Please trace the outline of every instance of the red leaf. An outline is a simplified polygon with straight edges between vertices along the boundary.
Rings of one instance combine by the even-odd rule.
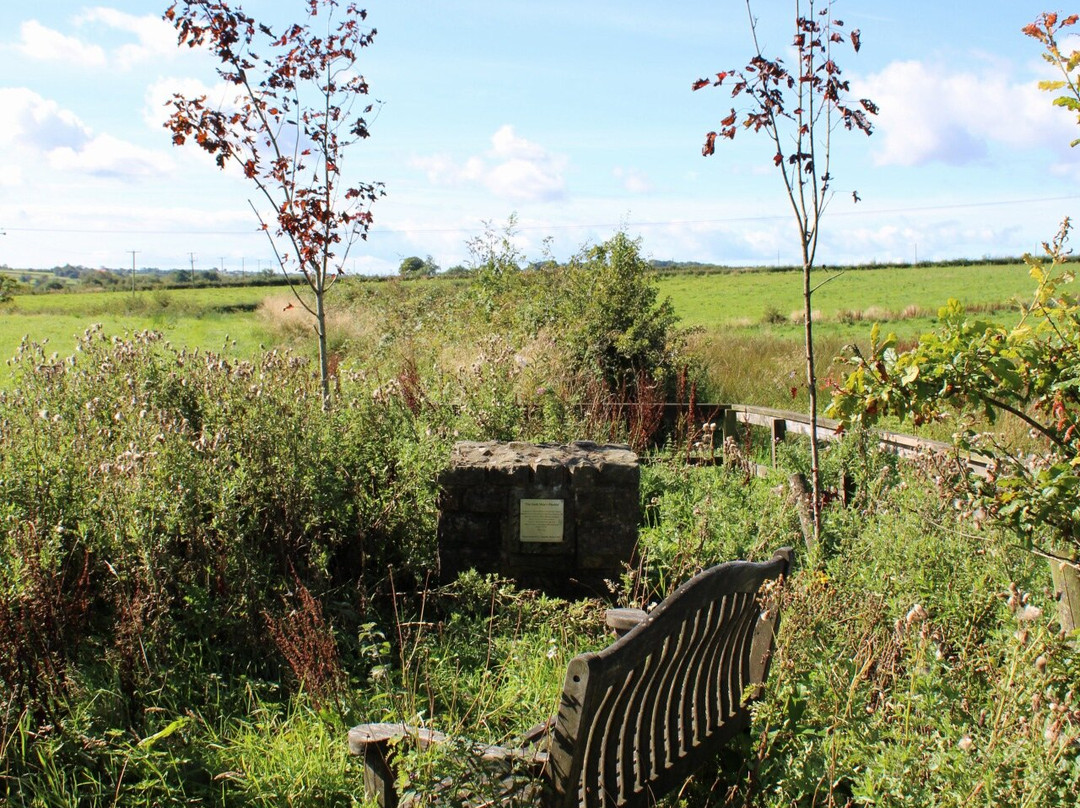
[[[853,29],[850,35],[852,44],[855,52],[859,52],[861,45],[861,36],[860,29]]]
[[[714,84],[716,86],[720,86],[729,74],[727,71],[722,71],[717,74],[717,79]]]
[[[692,90],[696,91],[706,86],[710,83],[707,79],[699,79],[694,81],[692,85]]]
[[[774,166],[780,166],[783,161],[783,157],[782,153],[778,152],[774,157]]]
[[[725,118],[721,122],[722,126],[726,127],[730,127],[734,125],[736,118],[736,112],[732,107],[730,114]]]
[[[717,135],[716,131],[707,133],[705,144],[702,149],[702,155],[707,157],[715,153],[715,142]]]

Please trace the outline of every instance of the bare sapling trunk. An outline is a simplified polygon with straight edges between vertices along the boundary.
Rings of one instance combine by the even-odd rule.
[[[315,327],[317,335],[321,393],[323,410],[329,410],[331,402],[329,375],[329,361],[327,340],[326,315],[324,292],[320,291],[316,296],[316,322]]]
[[[767,58],[762,52],[757,34],[757,21],[747,0],[754,54],[745,68],[721,71],[712,79],[699,79],[692,84],[694,91],[710,85],[718,87],[731,77],[731,96],[745,107],[740,113],[733,106],[717,131],[708,132],[702,152],[706,157],[715,153],[716,138],[733,139],[739,129],[765,133],[775,148],[773,163],[783,178],[785,192],[798,226],[802,260],[804,340],[811,435],[811,507],[814,545],[820,546],[822,523],[822,491],[817,434],[818,391],[813,340],[812,305],[813,291],[811,273],[815,264],[822,215],[832,196],[830,167],[832,130],[838,125],[870,135],[873,129],[867,116],[876,114],[877,106],[868,99],[861,99],[856,106],[844,100],[849,87],[832,55],[833,44],[849,41],[857,53],[862,43],[858,29],[842,34],[843,22],[833,19],[830,1],[797,0],[794,45],[798,56],[798,70],[789,69],[783,58]]]
[[[812,517],[814,545],[821,547],[821,504],[823,500],[819,459],[819,447],[817,438],[818,420],[818,389],[815,365],[815,357],[813,337],[811,267],[808,261],[804,261],[803,273],[804,323],[804,336],[806,371],[809,406],[810,432]]]

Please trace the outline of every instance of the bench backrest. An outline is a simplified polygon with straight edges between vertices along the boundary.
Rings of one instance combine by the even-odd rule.
[[[712,567],[682,585],[637,626],[601,652],[578,655],[569,663],[549,753],[549,775],[545,803],[553,808],[649,805],[679,784],[715,754],[721,744],[750,723],[746,698],[758,697],[766,677],[778,615],[778,601],[762,589],[788,572],[792,551],[784,547],[767,563],[736,561]]]

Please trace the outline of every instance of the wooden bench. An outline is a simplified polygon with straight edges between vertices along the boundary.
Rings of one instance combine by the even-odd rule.
[[[494,762],[511,760],[531,771],[531,794],[518,804],[540,804],[548,808],[611,807],[630,808],[652,804],[714,757],[721,744],[749,726],[749,702],[762,694],[779,617],[777,587],[791,565],[792,551],[784,547],[767,563],[735,561],[709,568],[685,583],[650,613],[638,610],[608,610],[608,624],[625,633],[605,649],[576,656],[569,664],[556,717],[535,730],[521,748],[475,747],[478,757]],[[349,731],[350,752],[364,757],[366,790],[387,808],[398,805],[390,759],[394,745],[407,735],[422,745],[443,741],[439,733],[398,724],[363,724]],[[502,770],[503,790],[521,790],[522,784]],[[512,802],[511,794],[500,794],[500,805]]]

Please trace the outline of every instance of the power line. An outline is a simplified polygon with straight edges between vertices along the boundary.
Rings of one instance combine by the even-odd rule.
[[[516,230],[525,231],[541,230],[548,231],[621,227],[659,227],[663,226],[724,224],[786,220],[790,218],[790,213],[701,219],[687,219],[524,225],[519,225]],[[1076,194],[1067,196],[886,208],[865,207],[865,202],[856,210],[845,211],[835,210],[829,212],[829,217],[869,217],[887,215],[1037,204],[1075,200],[1080,199]],[[10,232],[65,234],[167,235],[180,236],[244,236],[258,234],[260,230],[161,230],[90,228],[9,228]],[[408,235],[438,233],[474,233],[475,227],[454,227],[412,228],[388,228],[372,227],[371,232],[392,235]]]

